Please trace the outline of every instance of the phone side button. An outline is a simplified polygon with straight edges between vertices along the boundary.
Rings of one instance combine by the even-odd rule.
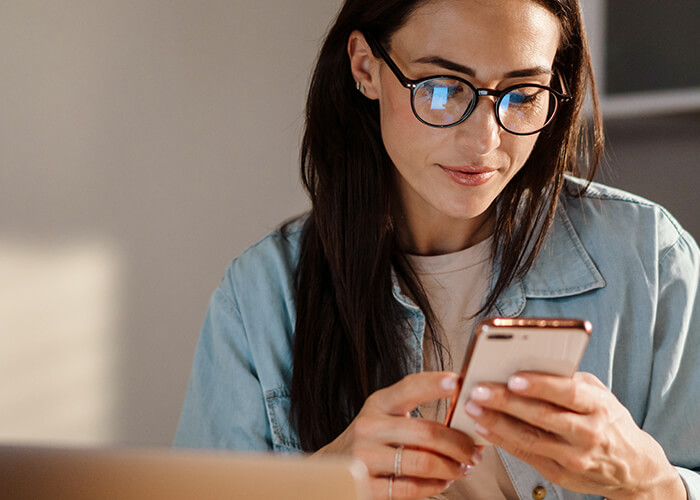
[[[547,495],[547,491],[545,487],[543,486],[536,486],[532,491],[532,498],[535,500],[543,500],[545,499]]]

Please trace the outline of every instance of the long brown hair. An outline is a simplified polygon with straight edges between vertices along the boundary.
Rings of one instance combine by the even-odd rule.
[[[301,177],[313,205],[304,227],[295,282],[296,319],[291,390],[291,416],[304,450],[315,451],[337,437],[349,424],[372,392],[398,381],[416,365],[406,341],[409,317],[393,296],[394,272],[406,285],[419,308],[426,314],[426,321],[439,353],[439,328],[421,286],[400,249],[391,216],[393,166],[384,147],[380,132],[378,102],[362,97],[355,89],[346,48],[349,35],[355,29],[372,33],[384,46],[389,48],[392,34],[404,24],[414,9],[431,0],[346,0],[323,44],[312,77],[306,107],[306,125],[301,152]],[[555,69],[562,74],[573,96],[539,137],[526,164],[498,196],[493,258],[500,271],[481,311],[491,309],[501,292],[514,280],[529,270],[542,244],[554,214],[557,197],[563,186],[565,173],[579,174],[578,168],[582,155],[593,152],[587,179],[592,179],[602,150],[602,130],[589,53],[577,0],[537,0],[557,16],[562,26],[562,42],[555,59]],[[587,129],[582,113],[587,88],[591,90],[594,117],[591,131]]]

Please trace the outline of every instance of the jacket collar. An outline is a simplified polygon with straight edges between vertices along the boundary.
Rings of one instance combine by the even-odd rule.
[[[520,315],[525,307],[526,298],[557,298],[573,296],[606,286],[606,282],[583,245],[568,216],[562,203],[559,203],[552,226],[541,250],[533,266],[524,278],[515,280],[501,295],[495,306],[499,316],[512,317]]]
[[[605,280],[583,245],[568,216],[562,202],[558,204],[553,222],[543,246],[533,266],[524,278],[514,280],[508,288],[501,294],[495,306],[498,315],[505,317],[515,317],[523,312],[527,298],[559,298],[572,296],[607,286]],[[416,312],[420,311],[413,301],[402,292],[397,275],[392,267],[393,295],[406,309]],[[494,276],[498,275],[499,270],[496,262]]]

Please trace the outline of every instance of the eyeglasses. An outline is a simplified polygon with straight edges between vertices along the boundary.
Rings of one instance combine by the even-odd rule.
[[[559,108],[560,103],[571,99],[563,78],[558,74],[562,93],[550,87],[533,83],[518,84],[501,90],[478,88],[465,79],[455,76],[432,76],[416,80],[407,79],[380,43],[370,34],[366,34],[365,38],[390,68],[402,85],[411,91],[411,105],[414,114],[419,121],[432,127],[445,128],[458,125],[468,118],[475,108],[481,96],[495,96],[494,109],[497,121],[504,130],[515,135],[529,135],[537,133],[551,123]]]

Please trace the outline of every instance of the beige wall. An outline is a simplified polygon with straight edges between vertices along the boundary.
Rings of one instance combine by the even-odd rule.
[[[9,0],[0,2],[0,348],[0,441],[169,444],[174,432],[196,341],[208,300],[228,261],[291,214],[304,210],[307,202],[298,184],[297,162],[304,96],[309,73],[321,37],[340,4],[338,0],[254,1],[232,0]]]

